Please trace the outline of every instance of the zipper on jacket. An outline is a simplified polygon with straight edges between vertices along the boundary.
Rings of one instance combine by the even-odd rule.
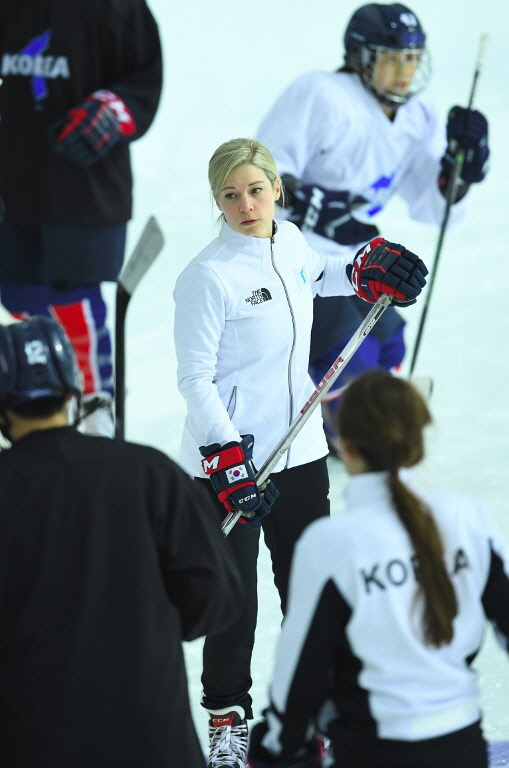
[[[232,418],[235,410],[236,404],[237,385],[235,385],[232,390],[227,406],[227,412],[230,419]]]
[[[275,264],[273,247],[274,243],[274,235],[270,238],[271,262],[274,270],[280,280],[284,290],[291,316],[293,331],[293,339],[289,357],[287,373],[289,397],[289,402],[288,427],[291,424],[293,411],[293,393],[291,377],[291,367],[296,341],[296,331],[295,318],[287,289],[284,281]],[[291,445],[287,450],[285,468],[288,468]]]

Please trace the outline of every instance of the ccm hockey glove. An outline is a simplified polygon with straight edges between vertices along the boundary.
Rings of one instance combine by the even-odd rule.
[[[335,241],[340,244],[349,245],[370,240],[378,235],[378,231],[375,226],[357,221],[352,215],[352,211],[365,204],[367,200],[361,196],[353,194],[347,191],[337,191],[329,190],[313,184],[301,184],[292,177],[284,177],[283,181],[287,189],[291,207],[287,218],[302,230],[311,230],[322,236]]]
[[[279,494],[273,483],[269,481],[263,489],[258,488],[255,479],[256,472],[252,460],[254,437],[250,435],[243,435],[240,443],[235,441],[230,442],[222,446],[218,443],[200,447],[200,452],[204,458],[202,462],[203,471],[208,476],[219,499],[229,513],[234,508],[242,513],[239,522],[247,523],[250,528],[257,530],[261,525],[261,518],[270,512],[271,507]]]
[[[425,276],[429,273],[426,267],[418,256],[401,245],[390,242],[380,237],[373,240],[358,251],[352,265],[347,266],[347,274],[357,295],[370,303],[375,303],[383,293],[393,297],[393,304],[400,306],[407,306],[415,303],[417,297],[426,283]]]
[[[132,139],[136,131],[135,121],[130,110],[120,97],[110,91],[98,90],[91,94],[83,103],[69,111],[64,120],[55,124],[53,128],[54,141],[53,150],[80,166],[90,166],[110,150],[119,141]]]
[[[464,157],[461,172],[461,179],[466,184],[476,183],[483,180],[486,174],[489,154],[488,141],[488,122],[481,112],[458,106],[454,106],[449,112],[447,126],[447,135],[448,147],[441,161],[442,173],[439,182],[440,188],[446,186],[446,182],[454,166],[456,152],[463,149]]]

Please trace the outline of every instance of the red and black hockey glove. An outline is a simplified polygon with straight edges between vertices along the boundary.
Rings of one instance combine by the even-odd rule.
[[[203,457],[202,466],[204,473],[208,476],[219,499],[229,513],[233,509],[242,512],[239,522],[246,523],[253,529],[259,529],[261,525],[261,518],[270,512],[273,503],[279,495],[277,490],[271,480],[263,489],[257,487],[255,477],[256,471],[252,462],[254,439],[253,435],[244,435],[241,442],[233,441],[222,446],[218,443],[200,447],[200,452]]]
[[[407,306],[415,303],[417,297],[426,283],[427,268],[418,256],[401,245],[389,242],[383,238],[379,237],[371,241],[357,252],[353,264],[347,266],[347,273],[355,291],[359,297],[370,303],[375,303],[383,293],[393,297],[393,304],[400,306]]]
[[[132,139],[136,132],[136,125],[131,111],[121,98],[110,91],[98,90],[93,93],[81,104],[68,112],[65,119],[55,124],[53,128],[53,149],[78,165],[85,166],[91,165],[104,155],[119,141]]]

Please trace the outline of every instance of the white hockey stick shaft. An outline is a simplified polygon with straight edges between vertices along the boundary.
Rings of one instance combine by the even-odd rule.
[[[392,298],[384,293],[373,306],[358,329],[354,334],[315,389],[274,449],[256,474],[256,483],[261,489],[267,481],[271,472],[296,437],[315,409],[321,402],[327,392],[338,377],[386,309],[392,303]],[[232,510],[224,519],[222,523],[223,533],[226,537],[242,514],[238,510]]]

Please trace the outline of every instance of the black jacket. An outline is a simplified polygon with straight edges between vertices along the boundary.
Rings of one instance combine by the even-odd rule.
[[[31,433],[0,454],[0,759],[1,768],[142,768],[167,768],[172,765],[203,768],[203,758],[191,718],[181,642],[225,629],[237,616],[243,596],[236,571],[207,496],[174,462],[153,448],[81,435],[72,426]]]
[[[118,94],[131,109],[137,126],[136,139],[145,134],[153,119],[159,102],[162,83],[162,59],[157,25],[144,0],[3,0],[0,10],[0,77],[4,80],[0,92],[0,195],[5,201],[6,222],[25,224],[50,223],[65,224],[106,225],[128,221],[132,212],[132,179],[128,143],[120,142],[105,156],[89,167],[83,168],[54,153],[51,147],[53,125],[97,89],[108,89]]]

